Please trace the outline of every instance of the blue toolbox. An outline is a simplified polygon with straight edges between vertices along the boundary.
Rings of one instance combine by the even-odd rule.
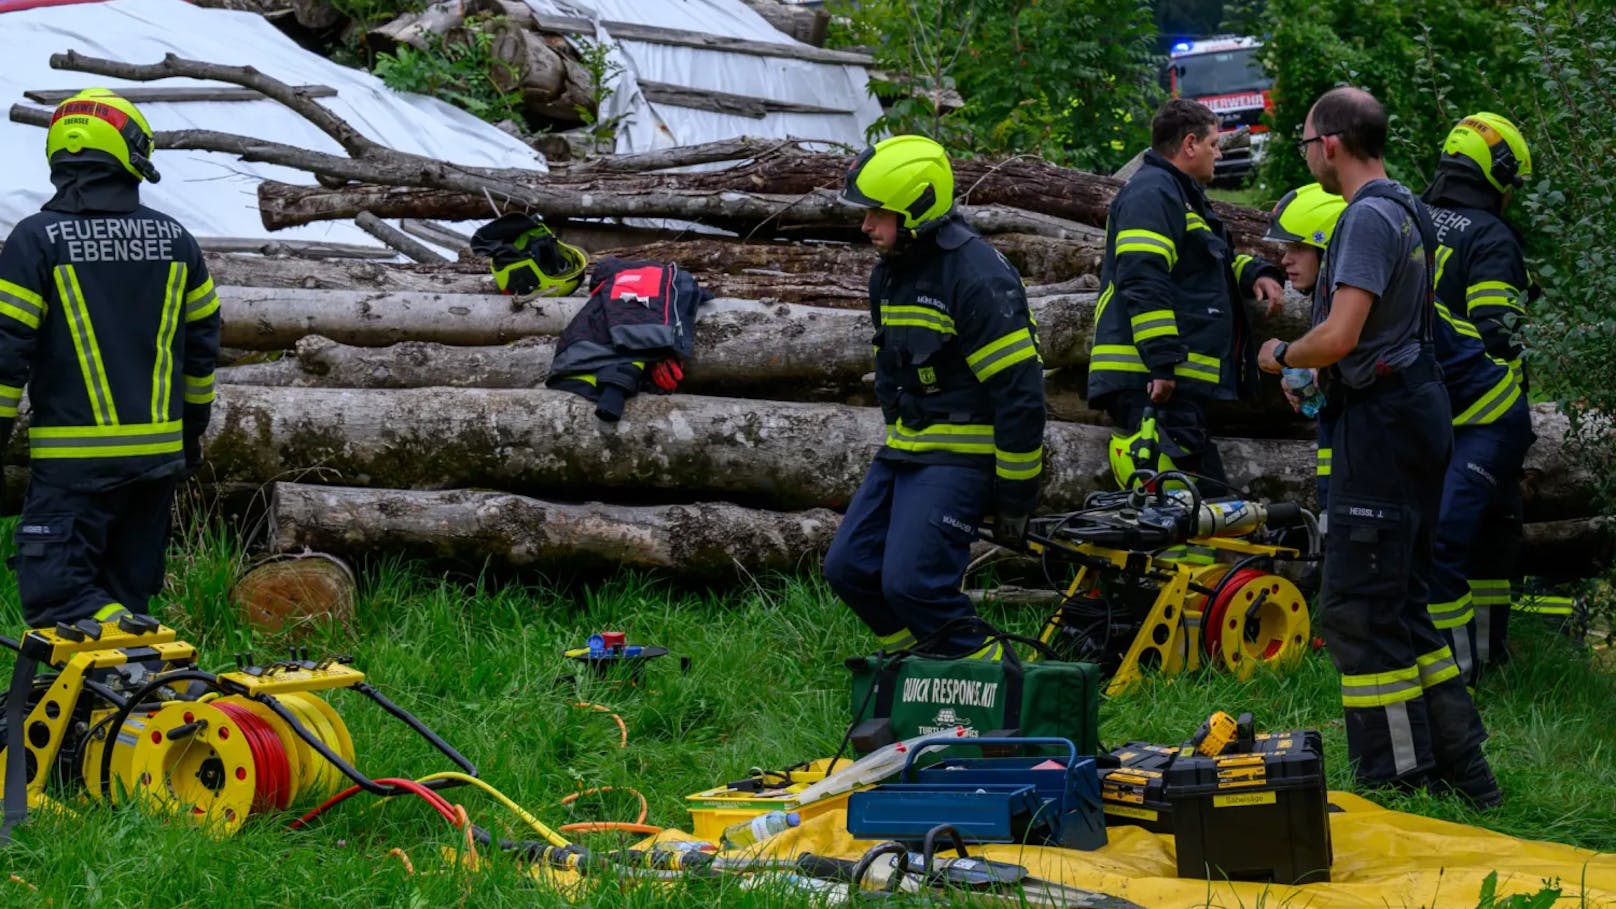
[[[933,828],[944,823],[955,827],[967,842],[1023,842],[1087,850],[1099,848],[1107,843],[1098,776],[1093,757],[1078,757],[1074,743],[1063,738],[1010,738],[986,737],[964,740],[953,736],[923,741],[912,750],[899,782],[853,793],[848,802],[847,829],[857,839],[919,841]],[[921,768],[914,765],[923,751],[935,748],[959,749],[975,746],[1007,746],[1017,749],[1055,747],[1067,752],[1059,758],[1036,754],[1008,757],[948,758]]]

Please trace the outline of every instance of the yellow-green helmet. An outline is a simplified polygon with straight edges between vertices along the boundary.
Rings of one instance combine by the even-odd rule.
[[[954,184],[952,171],[946,151],[936,142],[920,135],[903,135],[889,138],[867,149],[856,158],[849,170],[841,194],[841,200],[859,207],[889,210],[902,215],[902,227],[911,231],[923,230],[941,220],[952,209]]]
[[[1130,490],[1135,473],[1142,470],[1157,473],[1178,469],[1163,449],[1153,408],[1146,408],[1137,431],[1126,435],[1115,433],[1111,435],[1108,446],[1109,463],[1120,488]]]
[[[1270,225],[1265,235],[1265,239],[1288,243],[1298,243],[1310,245],[1322,250],[1326,249],[1339,219],[1347,204],[1341,196],[1325,191],[1319,183],[1313,183],[1294,189],[1282,197],[1271,212]]]
[[[55,109],[47,136],[47,159],[55,162],[58,155],[75,156],[87,151],[101,152],[112,157],[138,179],[156,183],[161,177],[150,159],[153,149],[153,133],[147,121],[135,105],[107,88],[90,88],[82,91],[60,103]]]
[[[1453,127],[1443,143],[1441,164],[1456,163],[1466,167],[1473,165],[1500,193],[1522,185],[1532,174],[1531,155],[1524,137],[1511,121],[1495,113],[1481,112],[1466,117]]]

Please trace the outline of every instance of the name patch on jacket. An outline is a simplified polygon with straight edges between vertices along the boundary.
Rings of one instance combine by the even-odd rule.
[[[70,263],[107,262],[174,261],[173,241],[181,234],[182,228],[174,222],[149,218],[87,218],[52,222],[45,225],[48,241],[65,245],[65,260]]]

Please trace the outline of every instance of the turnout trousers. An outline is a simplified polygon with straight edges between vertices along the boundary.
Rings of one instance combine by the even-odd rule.
[[[926,639],[950,621],[977,613],[960,587],[979,525],[990,499],[994,478],[991,467],[928,464],[876,459],[852,499],[824,562],[824,577],[833,590],[880,639],[883,649],[896,650]],[[983,647],[982,631],[963,629],[928,643],[926,650],[950,656],[965,656]]]
[[[1436,538],[1429,610],[1433,623],[1448,640],[1466,683],[1475,686],[1487,662],[1502,658],[1511,598],[1511,584],[1519,554],[1521,511],[1519,479],[1526,451],[1535,439],[1524,397],[1491,425],[1455,427],[1453,452],[1443,485],[1440,520]]]
[[[163,589],[172,503],[179,480],[174,476],[129,482],[107,491],[81,492],[30,481],[15,535],[17,552],[14,565],[26,625],[35,628],[92,617],[105,608],[120,605],[133,613],[148,613],[150,600]]]
[[[1452,445],[1450,407],[1433,363],[1422,360],[1401,374],[1380,378],[1369,391],[1337,389],[1341,399],[1331,421],[1328,515],[1320,609],[1323,637],[1340,674],[1349,756],[1361,783],[1421,785],[1434,777],[1460,783],[1474,774],[1485,732],[1447,643],[1432,623],[1426,607],[1443,481]]]

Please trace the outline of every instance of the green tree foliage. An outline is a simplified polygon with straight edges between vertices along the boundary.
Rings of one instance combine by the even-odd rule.
[[[1037,154],[1055,162],[1104,171],[1119,166],[1148,141],[1148,122],[1158,98],[1153,11],[1148,3],[1107,0],[861,0],[835,10],[846,23],[837,41],[872,48],[880,69],[891,79],[874,87],[891,105],[871,133],[877,135],[917,132],[931,136],[961,155]],[[949,91],[957,91],[965,106],[949,112],[942,102]]]
[[[1616,84],[1616,20],[1607,8],[1541,0],[1516,7],[1508,18],[1523,60],[1535,70],[1516,98],[1518,119],[1534,155],[1534,177],[1514,209],[1528,239],[1529,259],[1544,290],[1529,332],[1529,362],[1536,387],[1562,403],[1579,430],[1580,452],[1605,480],[1606,512],[1616,510],[1616,452],[1609,439],[1609,415],[1616,413]]]
[[[393,90],[429,94],[455,105],[486,121],[497,122],[508,119],[523,123],[520,93],[498,91],[486,75],[492,68],[506,66],[492,53],[492,32],[489,19],[476,17],[466,21],[466,41],[449,41],[440,36],[432,36],[427,50],[420,50],[403,43],[394,52],[378,54],[372,72]]]
[[[1392,176],[1418,189],[1428,181],[1443,136],[1460,117],[1477,110],[1491,110],[1515,118],[1509,99],[1518,96],[1533,67],[1522,58],[1520,36],[1511,25],[1506,6],[1494,0],[1269,0],[1259,22],[1265,37],[1264,64],[1275,77],[1273,125],[1277,141],[1263,168],[1263,181],[1274,194],[1311,180],[1300,157],[1289,151],[1288,141],[1298,135],[1311,101],[1330,88],[1345,83],[1368,89],[1380,99],[1391,113],[1391,135],[1386,163]]]

